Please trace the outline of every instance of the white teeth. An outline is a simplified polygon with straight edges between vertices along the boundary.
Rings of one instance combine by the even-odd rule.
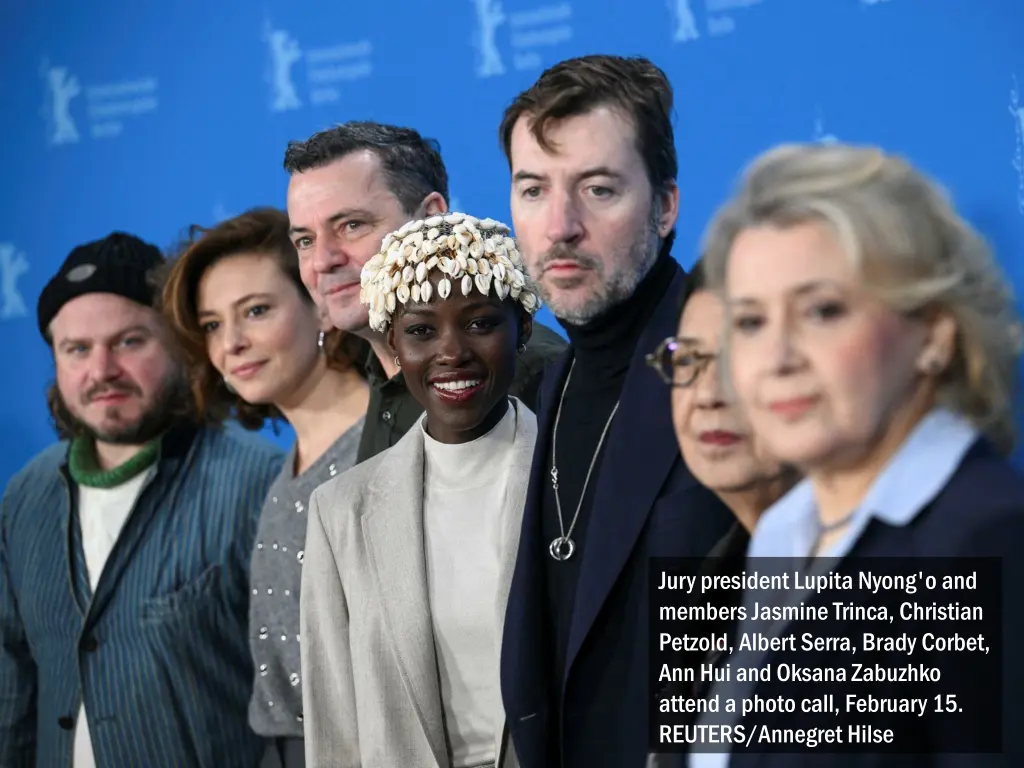
[[[477,386],[481,383],[481,380],[464,380],[462,381],[436,382],[432,385],[439,389],[447,391],[458,391]]]

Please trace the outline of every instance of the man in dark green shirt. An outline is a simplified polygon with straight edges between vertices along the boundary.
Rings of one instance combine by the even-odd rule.
[[[370,329],[367,308],[358,301],[362,266],[379,251],[383,238],[407,222],[447,212],[449,203],[447,174],[437,143],[408,128],[369,122],[349,122],[318,133],[303,142],[290,142],[283,164],[291,176],[286,198],[292,239],[298,251],[300,272],[306,287],[337,328],[366,340],[372,351],[362,363],[371,389],[358,461],[362,461],[394,445],[423,412],[410,395],[384,336]],[[535,322],[533,334],[519,360],[511,392],[534,411],[543,367],[561,355],[567,343],[551,329]]]

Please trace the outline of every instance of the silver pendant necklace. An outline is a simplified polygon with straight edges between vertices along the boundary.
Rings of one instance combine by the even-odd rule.
[[[556,445],[558,428],[565,396],[575,364],[574,358],[561,394],[552,436],[552,462],[550,477],[555,499],[560,531],[561,535],[552,540],[549,546],[550,556],[557,561],[565,561],[573,556],[575,549],[575,544],[571,536],[582,507],[589,481],[606,436],[619,407],[619,401],[616,402],[606,423],[590,463],[576,510],[569,527],[568,531],[565,530],[559,494]]]

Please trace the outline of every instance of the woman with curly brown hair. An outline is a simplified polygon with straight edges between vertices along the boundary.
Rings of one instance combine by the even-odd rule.
[[[181,255],[171,265],[162,289],[163,312],[186,353],[192,387],[199,410],[218,420],[234,419],[251,431],[282,418],[292,426],[296,438],[281,473],[270,490],[263,509],[252,560],[250,634],[255,670],[255,684],[249,712],[251,728],[272,741],[264,766],[303,765],[303,728],[300,665],[299,598],[309,495],[316,487],[354,465],[368,400],[368,385],[351,361],[369,352],[361,341],[332,328],[301,283],[296,252],[288,236],[288,215],[273,208],[258,208],[207,229],[196,228]]]

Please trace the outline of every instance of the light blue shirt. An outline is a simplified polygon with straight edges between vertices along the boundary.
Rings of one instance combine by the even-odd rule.
[[[875,480],[848,525],[844,534],[823,557],[839,559],[847,555],[872,520],[876,519],[892,526],[904,526],[911,522],[945,487],[979,434],[976,428],[964,419],[943,408],[936,408],[921,420]],[[748,546],[747,558],[807,558],[811,552],[817,535],[818,512],[811,481],[803,480],[761,516]],[[729,763],[729,752],[715,753],[690,753],[689,768],[726,768]],[[708,694],[715,695],[714,687]]]

